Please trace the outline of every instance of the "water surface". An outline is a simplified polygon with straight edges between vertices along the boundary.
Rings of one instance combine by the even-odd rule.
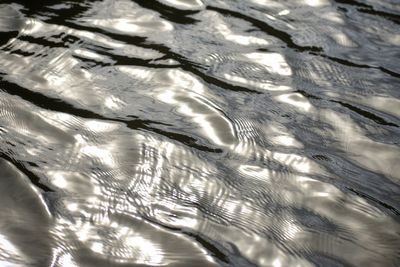
[[[283,1],[261,0],[138,0],[48,1],[1,1],[0,9],[0,266],[249,266],[291,267],[320,266],[400,266],[400,3],[395,0],[299,0]]]

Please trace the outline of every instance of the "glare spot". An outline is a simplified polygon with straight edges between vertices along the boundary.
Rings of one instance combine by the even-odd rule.
[[[255,81],[250,80],[243,77],[238,76],[225,73],[224,78],[235,83],[242,84],[240,85],[252,86],[263,90],[272,91],[287,91],[292,90],[292,88],[288,86],[282,85],[278,85],[271,82],[265,81],[261,82]]]
[[[275,267],[282,267],[281,262],[278,257],[277,259],[276,259],[272,262],[272,266]]]
[[[251,36],[246,36],[233,33],[230,28],[221,21],[221,23],[217,26],[217,30],[223,35],[226,40],[242,45],[248,46],[249,45],[268,45],[269,43],[268,41],[257,37]]]
[[[98,54],[85,49],[75,49],[74,52],[76,54],[83,57],[96,60],[103,61],[105,60],[105,57]]]
[[[7,252],[7,254],[18,254],[19,251],[18,250],[7,238],[7,237],[1,234],[0,235],[0,248],[1,248]]]
[[[91,250],[97,253],[102,254],[103,252],[103,244],[98,242],[94,242],[91,247]]]
[[[75,203],[70,203],[66,205],[67,209],[73,212],[78,210],[78,205]]]
[[[291,69],[282,55],[278,53],[263,53],[256,52],[252,53],[244,54],[245,57],[251,61],[262,65],[265,66],[268,71],[284,76],[288,76],[292,75],[292,73]]]
[[[282,10],[282,11],[278,13],[278,15],[283,16],[290,14],[290,11],[286,9],[284,10]]]
[[[68,184],[68,183],[63,174],[59,172],[52,172],[52,183],[56,186],[60,188],[67,188]]]
[[[94,120],[89,120],[91,121],[85,121],[85,123],[84,123],[86,128],[93,132],[109,132],[114,130],[119,126],[116,124],[103,122]]]
[[[105,99],[104,103],[106,107],[112,110],[117,110],[121,108],[121,106],[125,105],[125,103],[121,100],[120,99],[115,97],[116,96],[110,96]]]
[[[164,1],[171,5],[181,9],[187,9],[187,10],[203,8],[204,7],[204,3],[200,0],[162,0]]]
[[[136,248],[134,249],[140,251],[140,253],[137,253],[137,257],[135,260],[136,263],[142,263],[147,264],[158,265],[162,263],[163,257],[161,249],[153,244],[152,242],[140,236],[131,236],[126,239],[125,243],[129,246]]]
[[[314,7],[318,7],[328,5],[330,4],[328,0],[304,0],[307,5]]]
[[[279,96],[275,97],[278,101],[286,103],[296,107],[301,110],[306,112],[310,111],[310,110],[312,107],[309,101],[302,95],[298,93],[291,93],[287,94],[283,94]]]

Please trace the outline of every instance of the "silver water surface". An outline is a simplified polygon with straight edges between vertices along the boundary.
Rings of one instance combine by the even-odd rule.
[[[0,266],[268,266],[272,267],[333,266],[400,266],[400,26],[400,3],[395,0],[382,1],[366,0],[301,0],[283,1],[261,0],[136,0],[48,1],[1,1],[0,9]]]

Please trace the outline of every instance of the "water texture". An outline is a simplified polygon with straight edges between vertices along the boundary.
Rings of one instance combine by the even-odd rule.
[[[266,266],[275,267],[400,266],[400,2],[396,0],[281,0],[136,0],[48,1],[0,1],[0,266],[118,266]]]

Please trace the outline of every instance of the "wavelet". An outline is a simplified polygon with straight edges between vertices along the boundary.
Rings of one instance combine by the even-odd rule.
[[[0,265],[44,267],[105,266],[236,266],[285,267],[350,266],[399,267],[400,227],[400,160],[399,27],[400,7],[393,1],[294,0],[290,1],[256,0],[133,0],[31,1],[5,0],[0,6]]]

